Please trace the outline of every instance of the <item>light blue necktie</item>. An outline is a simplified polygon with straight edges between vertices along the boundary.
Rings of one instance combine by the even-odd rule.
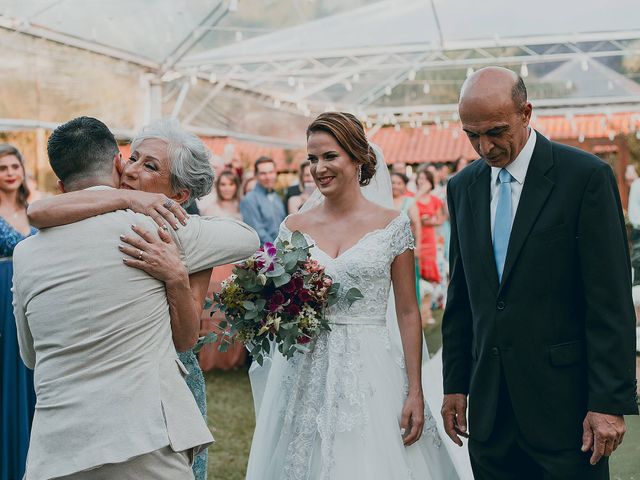
[[[504,168],[500,170],[498,177],[499,181],[498,192],[498,199],[494,225],[493,247],[499,281],[501,283],[507,252],[512,224],[511,182],[514,180],[509,172]]]

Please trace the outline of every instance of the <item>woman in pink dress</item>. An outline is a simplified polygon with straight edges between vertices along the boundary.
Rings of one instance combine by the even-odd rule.
[[[241,186],[240,180],[232,170],[225,170],[218,177],[215,184],[216,201],[201,208],[201,215],[206,216],[215,216],[235,218],[241,220],[239,205]],[[215,369],[220,370],[230,370],[244,365],[247,355],[246,350],[240,342],[230,345],[227,351],[223,352],[218,350],[220,342],[203,346],[199,353],[199,363],[202,370],[207,371]],[[207,297],[211,298],[215,292],[220,292],[221,282],[230,276],[234,265],[224,265],[214,268],[209,285]],[[219,332],[218,323],[224,318],[218,311],[211,317],[212,307],[203,311],[201,318],[201,333],[205,334],[214,331]]]
[[[437,263],[437,247],[436,228],[444,222],[444,202],[432,192],[435,184],[432,172],[422,167],[418,170],[416,182],[418,191],[415,197],[415,201],[408,212],[415,227],[417,250],[416,255],[419,260],[421,279],[425,281],[424,286],[430,286],[431,288],[420,289],[425,292],[424,303],[428,307],[424,313],[423,321],[425,325],[434,323],[430,307],[435,286],[441,282],[441,276]]]

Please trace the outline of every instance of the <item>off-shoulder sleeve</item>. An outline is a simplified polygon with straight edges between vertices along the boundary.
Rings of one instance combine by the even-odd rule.
[[[292,233],[286,225],[286,217],[281,223],[279,227],[277,239],[282,241],[289,240],[290,240]]]
[[[403,211],[397,218],[392,221],[394,225],[391,225],[391,251],[394,258],[409,249],[415,249],[415,243],[409,218]]]

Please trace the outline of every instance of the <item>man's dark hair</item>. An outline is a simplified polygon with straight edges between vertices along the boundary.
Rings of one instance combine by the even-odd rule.
[[[265,156],[261,156],[255,161],[254,168],[254,172],[257,176],[258,172],[258,166],[261,164],[268,163],[272,163],[275,167],[275,162],[272,158]]]
[[[110,175],[112,171],[114,158],[119,152],[117,143],[113,135],[105,124],[95,118],[82,116],[74,119],[56,128],[49,138],[47,148],[50,164],[57,177],[64,183],[68,185],[86,178],[97,178]]]
[[[526,86],[522,77],[518,75],[518,79],[512,88],[512,99],[515,105],[519,110],[523,108],[527,101],[527,91]]]

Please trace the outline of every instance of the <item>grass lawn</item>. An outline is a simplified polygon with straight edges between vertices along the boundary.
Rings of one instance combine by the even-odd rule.
[[[247,461],[255,422],[252,397],[247,372],[243,369],[229,372],[210,372],[206,373],[209,423],[217,442],[209,449],[209,480],[241,480],[245,478]],[[611,460],[611,480],[640,480],[640,417],[627,417],[627,433],[623,444],[613,456]],[[434,312],[438,323],[425,329],[429,351],[433,354],[441,347],[440,321],[441,312]]]

